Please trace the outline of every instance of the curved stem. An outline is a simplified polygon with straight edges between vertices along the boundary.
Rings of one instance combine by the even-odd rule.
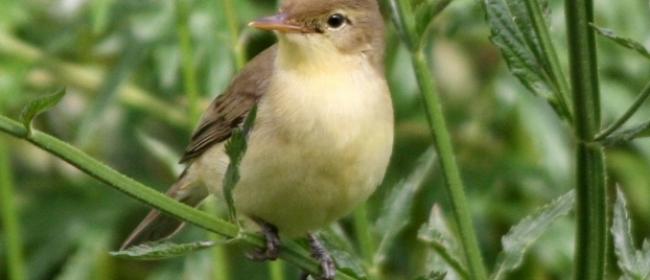
[[[171,198],[124,175],[82,152],[78,149],[54,137],[34,129],[28,136],[26,129],[19,123],[4,116],[0,115],[0,131],[13,136],[27,141],[47,152],[67,162],[87,174],[115,189],[127,195],[151,206],[165,213],[230,239],[235,238],[251,245],[261,248],[265,246],[263,239],[255,234],[241,233],[236,225],[227,222],[212,215],[176,201]],[[294,242],[285,242],[280,257],[307,271],[314,273],[319,273],[320,267],[310,256],[308,251]],[[356,278],[339,270],[336,275],[339,280]]]
[[[597,141],[603,140],[609,136],[628,121],[641,106],[647,99],[650,95],[650,81],[645,86],[641,93],[637,98],[634,103],[630,106],[624,114],[611,125],[607,128],[597,134],[594,140]]]
[[[576,190],[577,198],[576,211],[577,233],[574,278],[582,280],[600,280],[604,278],[607,242],[607,198],[604,155],[602,145],[591,143],[600,126],[601,116],[596,47],[594,30],[589,25],[593,20],[593,5],[592,0],[566,0],[566,18],[568,31],[569,53],[575,122],[575,134],[577,138],[576,179]]]

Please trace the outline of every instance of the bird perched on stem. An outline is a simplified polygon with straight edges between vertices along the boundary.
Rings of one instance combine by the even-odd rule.
[[[294,238],[308,235],[313,255],[321,263],[323,279],[334,279],[335,271],[333,260],[312,232],[341,218],[365,201],[382,181],[391,154],[393,141],[393,111],[388,87],[385,78],[383,61],[385,42],[383,21],[376,0],[285,0],[278,14],[251,22],[249,26],[277,34],[278,42],[252,59],[234,79],[228,89],[211,103],[194,133],[181,161],[187,164],[187,168],[167,193],[176,199],[191,206],[197,205],[210,193],[222,195],[223,176],[230,161],[223,147],[235,128],[241,126],[248,113],[257,105],[256,120],[248,136],[248,149],[240,165],[240,180],[233,192],[235,208],[258,224],[267,240],[265,249],[254,252],[251,257],[258,260],[275,260],[280,249],[280,238]],[[181,227],[182,222],[153,210],[124,243],[123,248],[143,242],[169,237]]]

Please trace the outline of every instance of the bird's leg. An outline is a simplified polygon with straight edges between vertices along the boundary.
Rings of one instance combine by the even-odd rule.
[[[320,264],[322,272],[322,276],[317,279],[326,280],[335,280],[336,270],[335,264],[333,259],[327,250],[315,234],[311,233],[308,236],[309,243],[312,255]],[[300,279],[307,279],[309,275],[308,273],[303,273]]]
[[[252,220],[254,220],[261,228],[261,233],[265,236],[266,246],[264,249],[257,249],[247,254],[248,258],[255,261],[261,261],[276,260],[279,255],[280,247],[281,243],[277,227],[260,219],[256,218]]]

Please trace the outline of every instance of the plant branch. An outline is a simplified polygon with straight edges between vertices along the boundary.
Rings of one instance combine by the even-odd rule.
[[[549,30],[541,8],[540,3],[536,0],[525,0],[526,7],[530,16],[535,32],[539,37],[540,44],[542,51],[548,55],[548,60],[547,62],[551,68],[551,79],[560,87],[554,92],[559,106],[566,116],[569,122],[572,122],[573,116],[570,106],[571,103],[569,97],[570,88],[564,74],[555,48],[552,42]]]
[[[624,114],[611,125],[607,128],[597,134],[594,140],[596,141],[600,141],[605,139],[618,129],[624,125],[637,111],[650,95],[650,81],[645,86],[641,93],[637,98],[633,104],[628,108]]]
[[[588,25],[593,21],[593,5],[592,0],[566,0],[566,17],[568,33],[570,69],[573,94],[573,101],[575,117],[575,132],[577,140],[576,177],[576,192],[577,196],[576,213],[577,231],[574,279],[589,280],[603,280],[606,262],[607,234],[607,198],[604,156],[602,145],[596,144],[591,144],[600,127],[601,115],[596,46],[594,30]]]
[[[67,162],[89,175],[113,188],[122,192],[165,213],[230,239],[235,238],[253,246],[264,247],[264,241],[260,236],[255,234],[241,233],[235,225],[214,217],[212,215],[181,203],[116,171],[72,146],[54,137],[34,129],[28,136],[27,130],[19,123],[4,116],[0,115],[0,131],[20,139],[25,140],[55,156]],[[285,242],[280,257],[307,271],[314,273],[319,273],[319,266],[310,256],[309,252],[294,242]],[[338,270],[337,279],[342,280],[350,280],[357,278]]]
[[[439,155],[439,161],[441,166],[455,221],[459,231],[461,242],[472,279],[480,280],[487,279],[487,273],[481,256],[480,249],[472,221],[459,169],[453,151],[453,147],[442,108],[431,71],[427,63],[426,57],[422,49],[421,37],[416,33],[413,11],[409,0],[390,0],[396,26],[409,50],[411,58],[424,103],[427,117],[434,140],[434,144]]]
[[[18,210],[15,203],[14,188],[12,180],[11,168],[9,158],[9,153],[5,139],[0,139],[0,203],[2,227],[4,230],[4,238],[6,250],[6,262],[5,264],[8,269],[8,279],[13,280],[21,280],[26,278],[22,247],[23,242],[21,237]]]

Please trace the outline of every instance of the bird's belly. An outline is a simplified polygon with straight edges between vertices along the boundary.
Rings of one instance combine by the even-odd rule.
[[[334,78],[329,75],[322,75],[318,78],[306,78],[289,74],[278,75],[259,103],[256,121],[248,142],[248,148],[240,166],[240,180],[234,191],[235,206],[240,213],[264,220],[278,227],[280,233],[288,237],[295,237],[324,226],[346,215],[368,197],[382,180],[391,154],[393,139],[393,118],[391,102],[385,82],[377,76],[368,77],[369,70],[342,74]],[[197,164],[202,171],[203,180],[214,193],[221,193],[221,182],[228,158],[223,152],[223,144],[207,152]]]
[[[300,139],[287,139],[285,134],[260,138],[265,143],[260,145],[255,143],[254,136],[241,166],[241,180],[235,190],[235,203],[240,212],[262,219],[278,227],[281,233],[289,237],[300,235],[328,224],[344,216],[372,193],[383,177],[390,152],[391,141],[385,139],[381,145],[365,142],[360,136],[347,144],[338,146],[322,135],[305,136]],[[253,147],[267,145],[273,147],[283,147],[276,149],[257,149]]]

